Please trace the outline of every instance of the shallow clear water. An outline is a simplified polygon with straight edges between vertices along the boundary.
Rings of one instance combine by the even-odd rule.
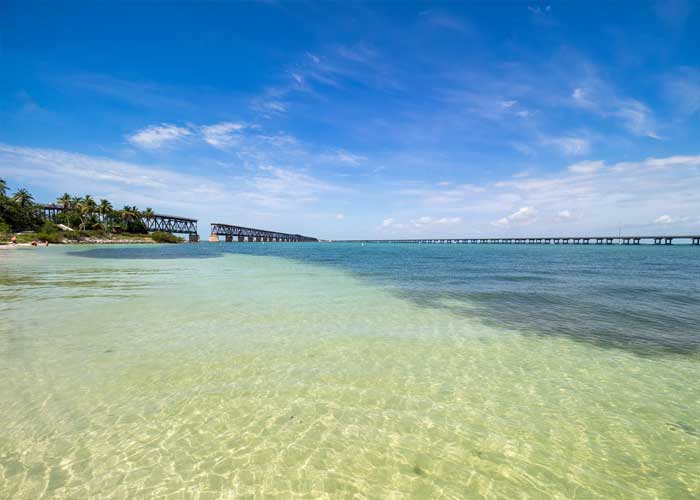
[[[535,247],[447,245],[265,244],[201,244],[172,246],[74,247],[4,250],[0,254],[0,498],[243,498],[248,497],[487,498],[691,498],[700,496],[700,250],[690,247]]]

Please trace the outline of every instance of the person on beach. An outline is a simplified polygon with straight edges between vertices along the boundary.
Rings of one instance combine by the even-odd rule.
[[[49,246],[49,242],[47,239],[45,242],[45,246],[48,247]]]
[[[11,238],[11,243],[12,245],[16,245],[17,244],[17,240],[16,236],[13,235]]]
[[[31,246],[36,247],[38,246],[38,244],[36,240],[34,240],[31,242]]]

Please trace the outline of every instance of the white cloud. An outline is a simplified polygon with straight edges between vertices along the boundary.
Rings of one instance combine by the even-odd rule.
[[[341,213],[337,213],[335,216],[336,219],[339,220],[343,220],[345,217],[345,215]]]
[[[688,222],[692,219],[687,216],[679,216],[675,217],[665,214],[654,219],[653,224],[669,224],[684,223]]]
[[[618,117],[624,122],[627,129],[636,135],[649,137],[656,139],[660,139],[659,135],[655,132],[653,123],[651,110],[644,104],[634,99],[624,99],[619,101],[617,109],[612,111],[612,115]]]
[[[655,130],[655,121],[651,109],[642,102],[632,98],[618,96],[611,87],[595,76],[591,76],[584,85],[574,88],[571,97],[574,105],[604,118],[613,118],[619,120],[628,131],[636,135],[659,139],[658,135]]]
[[[245,128],[245,124],[230,122],[223,122],[217,124],[205,126],[201,126],[200,129],[203,140],[208,144],[219,149],[225,149],[237,144],[241,141],[241,137],[240,132]]]
[[[605,165],[603,161],[583,161],[569,166],[568,169],[571,172],[577,174],[592,174],[602,169]]]
[[[563,211],[559,211],[557,215],[557,219],[561,221],[567,221],[573,218],[573,213],[569,210],[561,210]]]
[[[417,228],[422,228],[428,226],[435,226],[450,225],[457,224],[461,222],[461,217],[449,217],[435,218],[428,216],[423,216],[418,218],[410,221],[412,225]]]
[[[674,220],[671,216],[666,214],[667,215],[664,215],[660,216],[653,221],[654,224],[669,224],[674,222]]]
[[[327,192],[336,195],[345,192],[343,188],[316,178],[305,172],[268,166],[256,167],[251,166],[252,173],[237,178],[189,175],[162,168],[137,164],[113,159],[57,150],[19,147],[0,143],[0,171],[12,178],[27,180],[57,192],[91,192],[98,196],[105,196],[116,202],[149,205],[159,210],[167,209],[178,210],[214,210],[218,212],[241,211],[252,206],[280,210],[286,212],[297,210],[316,201]]]
[[[460,215],[469,214],[470,232],[475,235],[488,233],[498,235],[493,228],[514,227],[518,219],[523,215],[522,221],[529,221],[528,231],[532,233],[556,228],[565,217],[570,230],[583,232],[616,231],[619,225],[636,227],[641,232],[662,214],[670,214],[676,224],[691,224],[700,214],[700,155],[680,155],[606,164],[601,161],[580,162],[554,173],[515,178],[473,186],[473,189],[461,191],[442,188],[433,184],[414,185],[409,189],[398,187],[391,194],[404,206],[414,207],[415,212],[440,209],[445,214]],[[531,210],[521,211],[523,207],[537,207],[538,216],[533,218]],[[685,219],[673,214],[683,214],[693,216]],[[568,219],[564,211],[572,215]],[[512,215],[504,217],[504,212]]]
[[[579,103],[586,103],[588,102],[586,98],[586,91],[582,88],[575,88],[572,94],[572,98]]]
[[[127,136],[127,140],[131,143],[141,148],[153,150],[161,148],[172,144],[178,142],[192,134],[191,129],[163,123],[159,125],[152,125],[140,130],[129,136]]]
[[[522,225],[526,225],[531,223],[537,218],[538,211],[533,207],[525,206],[527,207],[522,207],[515,212],[494,222],[495,225],[501,226]]]
[[[122,194],[124,202],[134,203],[138,200],[148,200],[155,206],[191,206],[201,202],[202,198],[215,202],[228,197],[224,188],[206,178],[184,174],[161,168],[141,165],[108,158],[81,154],[52,149],[30,148],[0,144],[0,166],[3,171],[18,179],[24,179],[57,191],[74,191],[78,185],[81,191],[91,191],[95,193],[111,193]]]
[[[385,218],[382,222],[381,226],[382,228],[386,228],[392,226],[394,223],[394,219],[392,218]]]

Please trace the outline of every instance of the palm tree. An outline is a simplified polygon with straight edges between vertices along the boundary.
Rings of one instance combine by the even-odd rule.
[[[5,180],[4,179],[0,179],[0,198],[4,198],[8,189],[8,186]]]
[[[74,207],[78,212],[80,217],[80,221],[79,230],[84,231],[86,224],[86,220],[89,214],[89,208],[81,199]]]
[[[16,203],[20,205],[20,207],[25,208],[29,205],[31,205],[34,199],[32,195],[25,189],[18,189],[14,194],[12,200]]]
[[[90,212],[94,212],[96,210],[97,206],[96,202],[92,196],[88,194],[83,198],[83,202],[84,204]]]
[[[112,212],[113,208],[110,202],[106,199],[101,199],[98,206],[98,211],[102,220],[104,221],[105,217],[110,213]]]
[[[70,209],[72,200],[71,194],[65,193],[62,196],[56,199],[56,203],[62,206],[64,210],[65,211],[69,209]]]
[[[93,230],[100,230],[104,229],[103,225],[100,222],[97,216],[93,213],[87,217],[86,224],[86,226]]]
[[[75,208],[82,200],[83,199],[78,196],[72,196],[70,200],[70,206],[71,208]]]
[[[154,218],[155,214],[151,207],[147,207],[141,214],[143,218],[145,218],[147,222],[146,225],[148,228],[150,225],[150,220]]]
[[[136,207],[124,206],[121,212],[121,216],[124,221],[128,223],[135,221],[138,217],[138,210]]]

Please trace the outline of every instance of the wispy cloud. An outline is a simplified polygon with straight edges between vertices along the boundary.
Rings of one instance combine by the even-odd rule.
[[[3,174],[16,179],[24,180],[59,191],[73,191],[78,184],[81,191],[87,191],[127,203],[143,202],[162,209],[171,207],[201,210],[203,206],[202,200],[206,200],[206,207],[228,211],[231,206],[242,208],[251,206],[269,209],[297,209],[316,201],[325,193],[333,193],[336,197],[346,191],[342,188],[301,171],[270,166],[260,166],[248,175],[233,178],[191,175],[167,169],[96,156],[58,150],[20,147],[0,143],[0,168]]]
[[[72,190],[79,185],[81,191],[91,191],[97,194],[122,193],[129,198],[123,198],[125,203],[135,197],[151,200],[154,206],[166,204],[170,206],[190,206],[200,203],[203,197],[214,202],[228,197],[225,190],[218,184],[206,178],[184,174],[161,168],[141,165],[114,159],[52,149],[31,148],[0,144],[0,166],[7,175],[61,191]]]
[[[691,217],[686,215],[680,216],[673,216],[666,214],[660,216],[653,220],[653,224],[669,225],[674,224],[681,223],[685,223],[691,221]]]
[[[684,117],[688,117],[697,113],[700,111],[700,68],[682,67],[668,75],[664,78],[665,92],[666,96],[671,102],[675,108],[676,113]]]
[[[247,188],[238,194],[243,198],[249,200],[258,206],[270,209],[288,209],[308,204],[317,200],[320,194],[333,192],[337,193],[344,191],[339,186],[320,180],[306,173],[292,170],[269,166],[265,166],[260,168],[257,174],[243,182]]]
[[[462,217],[442,217],[438,218],[427,216],[423,216],[416,219],[411,220],[412,225],[417,228],[422,228],[428,226],[440,226],[457,224],[462,221]]]
[[[654,116],[650,108],[645,104],[633,98],[620,96],[606,83],[595,75],[589,75],[584,83],[574,88],[571,94],[571,98],[574,105],[604,118],[616,119],[631,133],[640,136],[645,136],[650,138],[659,139],[656,129]]]
[[[576,174],[592,174],[605,167],[604,161],[588,161],[584,161],[568,166],[568,171]]]
[[[462,217],[443,217],[421,216],[416,218],[411,219],[407,222],[398,222],[394,217],[385,218],[378,227],[380,231],[385,232],[396,233],[396,231],[407,231],[413,234],[424,234],[436,228],[459,225],[462,221]]]
[[[494,222],[494,225],[500,226],[523,225],[531,224],[536,219],[538,212],[536,208],[527,206],[529,207],[522,207],[515,212]]]
[[[127,136],[127,140],[134,145],[144,149],[154,150],[170,146],[181,141],[192,134],[189,128],[168,124],[161,124],[159,125],[151,125],[132,134]]]
[[[420,12],[419,14],[425,21],[433,27],[439,29],[453,31],[459,33],[473,33],[474,30],[470,23],[463,19],[454,15],[449,14],[443,11],[431,9]]]
[[[618,223],[642,227],[657,219],[660,214],[682,214],[669,219],[670,224],[690,224],[700,213],[700,195],[694,187],[700,184],[700,156],[678,156],[610,163],[598,160],[583,161],[571,165],[555,174],[515,178],[474,186],[467,190],[456,190],[449,186],[429,186],[397,189],[394,195],[403,200],[404,206],[415,206],[415,211],[439,209],[443,212],[458,214],[468,213],[472,231],[493,232],[493,227],[508,231],[528,224],[528,231],[543,231],[557,223],[566,222],[581,230],[598,230],[616,227]]]
[[[231,122],[224,122],[207,126],[202,126],[200,129],[203,139],[206,143],[216,148],[222,149],[226,149],[241,142],[241,131],[245,128],[244,124]]]
[[[542,143],[546,145],[550,145],[555,147],[564,154],[570,156],[575,156],[588,154],[590,150],[590,143],[587,139],[578,137],[568,136],[561,137],[549,137],[542,139]]]
[[[357,165],[367,160],[367,157],[359,154],[354,154],[344,150],[339,150],[332,153],[328,153],[323,155],[323,159],[333,162],[350,165]]]

